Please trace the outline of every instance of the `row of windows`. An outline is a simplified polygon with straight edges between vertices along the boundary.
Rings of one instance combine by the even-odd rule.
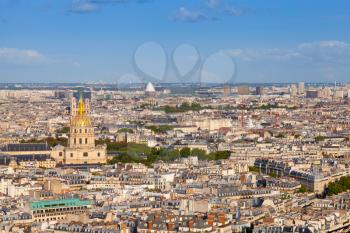
[[[81,138],[79,138],[79,144],[83,144],[83,139]],[[89,139],[85,138],[85,144],[88,144],[88,140]],[[75,137],[74,140],[74,144],[77,144],[77,141]]]
[[[38,219],[35,221],[40,222],[52,221],[57,220],[63,219],[61,220],[65,219],[65,216],[61,216],[63,217],[55,217],[42,219]]]
[[[92,129],[87,130],[89,129],[85,129],[85,131],[84,129],[85,133],[89,133],[87,132],[92,133]],[[83,130],[81,129],[79,129],[79,133],[83,133]],[[76,129],[75,128],[74,133],[78,133],[78,130]]]
[[[60,215],[66,213],[68,210],[69,214],[71,211],[78,210],[87,209],[87,206],[78,206],[74,207],[66,207],[50,209],[43,209],[35,211],[33,211],[33,214],[48,213],[49,213],[48,216],[52,216],[53,214]]]
[[[83,155],[83,157],[88,157],[88,152],[84,152]],[[63,152],[59,152],[59,156],[62,157],[63,156]],[[100,153],[99,151],[97,154],[97,155],[99,158],[101,154]],[[72,153],[70,153],[70,157],[72,158],[74,154]]]

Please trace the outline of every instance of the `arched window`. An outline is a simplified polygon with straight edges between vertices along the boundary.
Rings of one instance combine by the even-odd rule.
[[[88,157],[88,153],[86,152],[84,152],[83,155],[83,157]]]
[[[74,144],[76,144],[76,138],[74,138]]]
[[[89,143],[88,142],[88,139],[86,137],[85,139],[85,144]]]
[[[82,129],[78,130],[81,132],[79,133],[82,133]]]
[[[79,144],[82,144],[82,138],[79,138]]]

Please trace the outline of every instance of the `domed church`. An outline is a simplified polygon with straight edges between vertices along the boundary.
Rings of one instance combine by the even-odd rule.
[[[64,164],[104,164],[107,162],[106,145],[101,145],[95,146],[95,141],[94,130],[93,126],[91,122],[90,113],[90,103],[89,99],[85,99],[85,102],[81,96],[77,104],[76,98],[73,97],[71,100],[71,110],[70,129],[70,133],[68,143],[68,147],[64,147],[60,145],[56,146],[52,150],[51,156],[59,163]]]

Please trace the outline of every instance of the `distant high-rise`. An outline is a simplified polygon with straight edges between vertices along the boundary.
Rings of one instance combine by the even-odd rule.
[[[335,98],[341,99],[344,98],[344,91],[339,89],[340,90],[335,90],[335,94],[334,92]]]
[[[292,84],[290,88],[290,95],[291,97],[295,97],[297,95],[298,91],[297,86],[294,84]]]
[[[83,100],[87,99],[91,100],[92,98],[92,93],[89,91],[84,91],[80,92],[78,91],[73,93],[73,96],[78,102],[81,96]]]
[[[245,86],[241,86],[237,87],[237,93],[240,95],[249,95],[250,93],[250,91],[249,86],[243,85]]]
[[[223,95],[225,98],[229,96],[231,92],[231,87],[227,85],[225,85],[223,89]]]
[[[303,82],[299,82],[298,87],[298,94],[304,94],[305,90],[305,83]]]
[[[318,97],[321,98],[328,98],[332,97],[332,91],[330,87],[325,87],[321,89],[319,89],[318,93]]]
[[[318,90],[312,89],[313,90],[309,89],[311,90],[307,90],[306,94],[306,98],[318,98]]]
[[[71,93],[67,91],[55,91],[55,97],[61,99],[66,99],[70,97]]]
[[[264,87],[258,86],[256,88],[256,95],[264,95],[265,94],[265,90]]]

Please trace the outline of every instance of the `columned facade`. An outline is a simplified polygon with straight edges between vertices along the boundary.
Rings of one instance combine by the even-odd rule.
[[[88,99],[84,101],[81,97],[77,105],[75,97],[71,99],[71,105],[70,133],[68,143],[68,147],[56,146],[52,151],[52,157],[57,160],[57,162],[65,164],[103,164],[107,162],[106,150],[106,146],[102,145],[96,146],[95,145],[94,129],[91,122],[90,113],[90,103]]]

